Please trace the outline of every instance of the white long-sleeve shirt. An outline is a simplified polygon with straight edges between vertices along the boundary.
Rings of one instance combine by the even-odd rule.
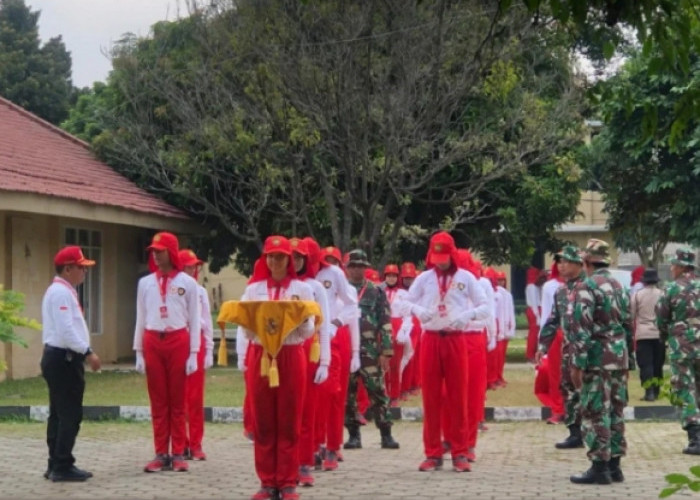
[[[506,289],[504,287],[498,286],[496,293],[498,300],[498,314],[499,328],[498,341],[502,340],[514,338],[516,330],[515,319],[515,313],[514,302],[511,293]]]
[[[57,276],[44,294],[42,302],[42,342],[56,348],[68,349],[80,354],[85,354],[90,345],[90,338],[89,333],[78,298],[76,289],[67,281]]]
[[[333,264],[320,269],[315,278],[325,289],[329,306],[330,316],[328,321],[332,323],[336,319],[343,324],[351,324],[353,320],[359,317],[359,312],[357,294],[353,287],[349,283],[345,275],[341,269]],[[331,338],[334,337],[337,327],[334,325],[331,326]]]
[[[488,338],[491,344],[494,342],[497,336],[496,317],[496,301],[493,286],[490,280],[484,277],[479,277],[478,283],[485,295],[489,313],[488,316],[482,319],[476,319],[470,322],[468,328],[470,330],[479,331],[486,329]]]
[[[438,280],[439,278],[434,268],[420,274],[415,280],[409,289],[405,301],[410,304],[412,313],[419,317],[424,330],[439,330],[452,331],[456,330],[455,325],[465,325],[474,320],[484,320],[488,318],[492,307],[488,302],[484,292],[472,274],[459,268],[452,276],[447,278],[448,282],[446,292],[442,298]],[[424,322],[421,318],[425,310],[433,314],[429,320]]]
[[[200,314],[202,329],[203,334],[204,332],[205,346],[205,351],[213,351],[214,346],[213,333],[213,323],[211,313],[211,309],[208,294],[205,288],[200,285],[198,285],[200,304]]]
[[[550,279],[542,286],[541,303],[541,312],[539,324],[540,326],[540,330],[544,327],[554,307],[555,299],[555,295],[558,288],[564,284],[556,279]]]
[[[330,351],[330,335],[331,329],[330,308],[325,288],[317,281],[313,278],[304,280],[304,282],[311,287],[314,299],[319,305],[323,316],[322,322],[319,329],[320,354],[319,365],[329,366],[331,358]]]
[[[526,285],[525,293],[526,297],[526,304],[528,308],[532,309],[532,311],[535,315],[537,319],[537,323],[539,324],[539,317],[540,319],[539,309],[541,306],[541,292],[540,288],[536,285],[531,283],[531,284]]]
[[[309,285],[297,279],[292,279],[287,287],[280,290],[279,300],[298,300],[315,301],[313,291]],[[263,280],[248,285],[245,290],[240,301],[264,301],[271,300],[267,284],[267,280]],[[303,343],[306,339],[313,335],[315,328],[315,324],[310,320],[305,321],[289,334],[283,341],[283,345],[295,345]],[[239,359],[244,359],[249,342],[260,344],[259,340],[254,332],[239,325],[237,332],[236,349]]]
[[[161,289],[156,273],[149,274],[139,280],[137,294],[136,321],[133,349],[137,351],[143,351],[143,338],[145,330],[162,331],[172,331],[186,328],[189,332],[190,340],[190,353],[196,353],[200,350],[201,317],[200,310],[199,285],[192,277],[183,272],[179,272],[172,278],[168,278],[166,286],[165,295],[161,297]],[[167,311],[164,318],[161,310],[164,306]]]

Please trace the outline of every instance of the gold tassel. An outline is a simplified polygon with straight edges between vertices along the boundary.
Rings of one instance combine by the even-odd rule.
[[[321,349],[320,344],[320,339],[318,334],[315,334],[310,350],[309,359],[310,363],[318,363],[320,359],[320,353]]]
[[[272,388],[279,386],[279,374],[277,365],[277,361],[274,357],[269,367],[269,386]]]
[[[222,329],[222,332],[220,340],[220,344],[218,349],[218,353],[217,366],[228,366],[228,360],[227,353],[228,355],[225,333]]]
[[[263,354],[261,360],[261,366],[260,364],[261,371],[260,373],[262,377],[268,376],[270,369],[270,362],[267,353],[263,352]]]

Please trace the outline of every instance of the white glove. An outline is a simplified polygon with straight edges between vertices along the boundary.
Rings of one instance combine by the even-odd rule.
[[[317,384],[321,384],[327,380],[329,373],[329,369],[327,365],[319,365],[316,371],[314,379],[314,383]]]
[[[139,373],[144,374],[146,370],[146,366],[142,351],[136,351],[136,357],[135,370]]]
[[[205,353],[204,364],[204,368],[205,370],[210,368],[214,365],[214,361],[213,350],[211,349],[207,349]]]
[[[489,339],[487,346],[487,351],[489,352],[493,351],[496,347],[497,343],[497,340],[495,336],[493,336],[493,337]]]
[[[197,353],[190,353],[186,365],[186,374],[189,375],[197,371],[198,366],[197,359]]]
[[[237,366],[239,371],[244,372],[246,371],[245,356],[239,355],[237,357]]]
[[[360,369],[361,365],[359,352],[354,352],[352,355],[350,366],[350,372],[353,373],[357,372]]]
[[[411,308],[411,312],[419,318],[422,323],[427,323],[433,318],[434,314],[428,310],[420,306],[416,305]]]
[[[406,326],[402,326],[397,334],[396,338],[396,342],[402,344],[410,343],[411,337],[410,339],[410,335],[412,328],[412,324],[410,323]]]
[[[461,331],[465,330],[469,322],[474,317],[473,311],[468,311],[458,315],[451,320],[450,327],[455,330]]]
[[[409,343],[405,345],[401,361],[400,362],[400,369],[399,374],[402,374],[404,370],[413,356],[414,350],[412,346],[409,341]]]

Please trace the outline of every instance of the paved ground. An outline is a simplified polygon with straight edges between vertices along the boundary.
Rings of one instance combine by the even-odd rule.
[[[455,474],[448,465],[444,471],[425,473],[416,471],[422,456],[421,424],[406,422],[396,424],[394,433],[401,446],[398,451],[380,449],[378,430],[367,427],[363,430],[364,449],[345,452],[346,460],[337,472],[317,472],[317,486],[300,490],[304,499],[410,498],[541,499],[625,498],[654,499],[665,484],[664,475],[671,472],[688,472],[688,468],[699,463],[700,458],[680,454],[686,440],[677,422],[635,422],[628,424],[629,457],[622,461],[626,482],[610,486],[582,486],[570,484],[569,474],[581,472],[588,466],[583,450],[557,451],[552,444],[566,435],[566,428],[537,422],[490,423],[490,430],[481,435],[478,450],[478,461],[470,473]],[[0,499],[32,498],[147,499],[246,499],[258,488],[252,461],[252,446],[243,438],[240,424],[207,424],[204,446],[210,460],[191,464],[190,472],[145,474],[140,469],[151,456],[150,425],[145,423],[84,423],[76,448],[78,465],[90,469],[96,476],[85,483],[53,483],[43,479],[46,451],[41,423],[0,423],[0,454],[4,458],[0,476]]]

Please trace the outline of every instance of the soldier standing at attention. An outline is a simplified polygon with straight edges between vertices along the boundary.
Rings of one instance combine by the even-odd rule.
[[[570,345],[573,341],[571,327],[569,322],[573,317],[566,314],[569,304],[569,295],[576,285],[586,277],[583,271],[583,262],[577,247],[569,245],[564,247],[561,252],[556,255],[559,260],[559,270],[561,277],[566,281],[555,292],[554,302],[551,313],[542,328],[539,338],[539,347],[535,362],[539,364],[543,356],[549,354],[553,347],[561,348],[561,379],[559,388],[563,396],[565,413],[564,420],[569,430],[569,436],[562,441],[555,444],[556,449],[566,449],[584,447],[581,432],[580,393],[571,380],[571,362]],[[557,345],[555,341],[559,328],[563,332],[561,344]]]
[[[391,432],[391,415],[384,382],[384,374],[389,368],[389,362],[393,355],[389,306],[386,296],[382,290],[364,277],[364,270],[370,266],[365,252],[361,250],[354,250],[349,253],[349,258],[346,266],[349,282],[356,289],[361,316],[359,320],[360,326],[360,355],[361,367],[357,372],[351,373],[346,406],[345,423],[349,433],[349,439],[344,447],[348,449],[361,448],[360,423],[357,419],[357,393],[358,379],[361,379],[368,393],[376,424],[381,434],[381,448],[398,449],[399,445],[393,438]]]
[[[697,406],[700,402],[700,280],[694,275],[695,263],[695,254],[687,249],[678,249],[675,258],[671,259],[671,274],[674,280],[667,286],[656,307],[657,323],[663,340],[668,340],[671,375],[671,386],[674,396],[682,402],[681,420],[683,429],[688,433],[689,445],[682,450],[684,454],[700,455],[700,411]]]
[[[574,287],[567,311],[573,341],[571,345],[571,376],[574,386],[580,389],[583,439],[588,449],[587,455],[592,465],[586,472],[570,477],[571,482],[579,484],[607,484],[624,481],[624,477],[620,468],[620,458],[626,454],[625,426],[623,412],[628,400],[627,385],[629,358],[632,340],[627,293],[617,280],[613,278],[607,268],[610,264],[609,245],[602,240],[590,239],[583,254],[585,272],[589,276]]]

